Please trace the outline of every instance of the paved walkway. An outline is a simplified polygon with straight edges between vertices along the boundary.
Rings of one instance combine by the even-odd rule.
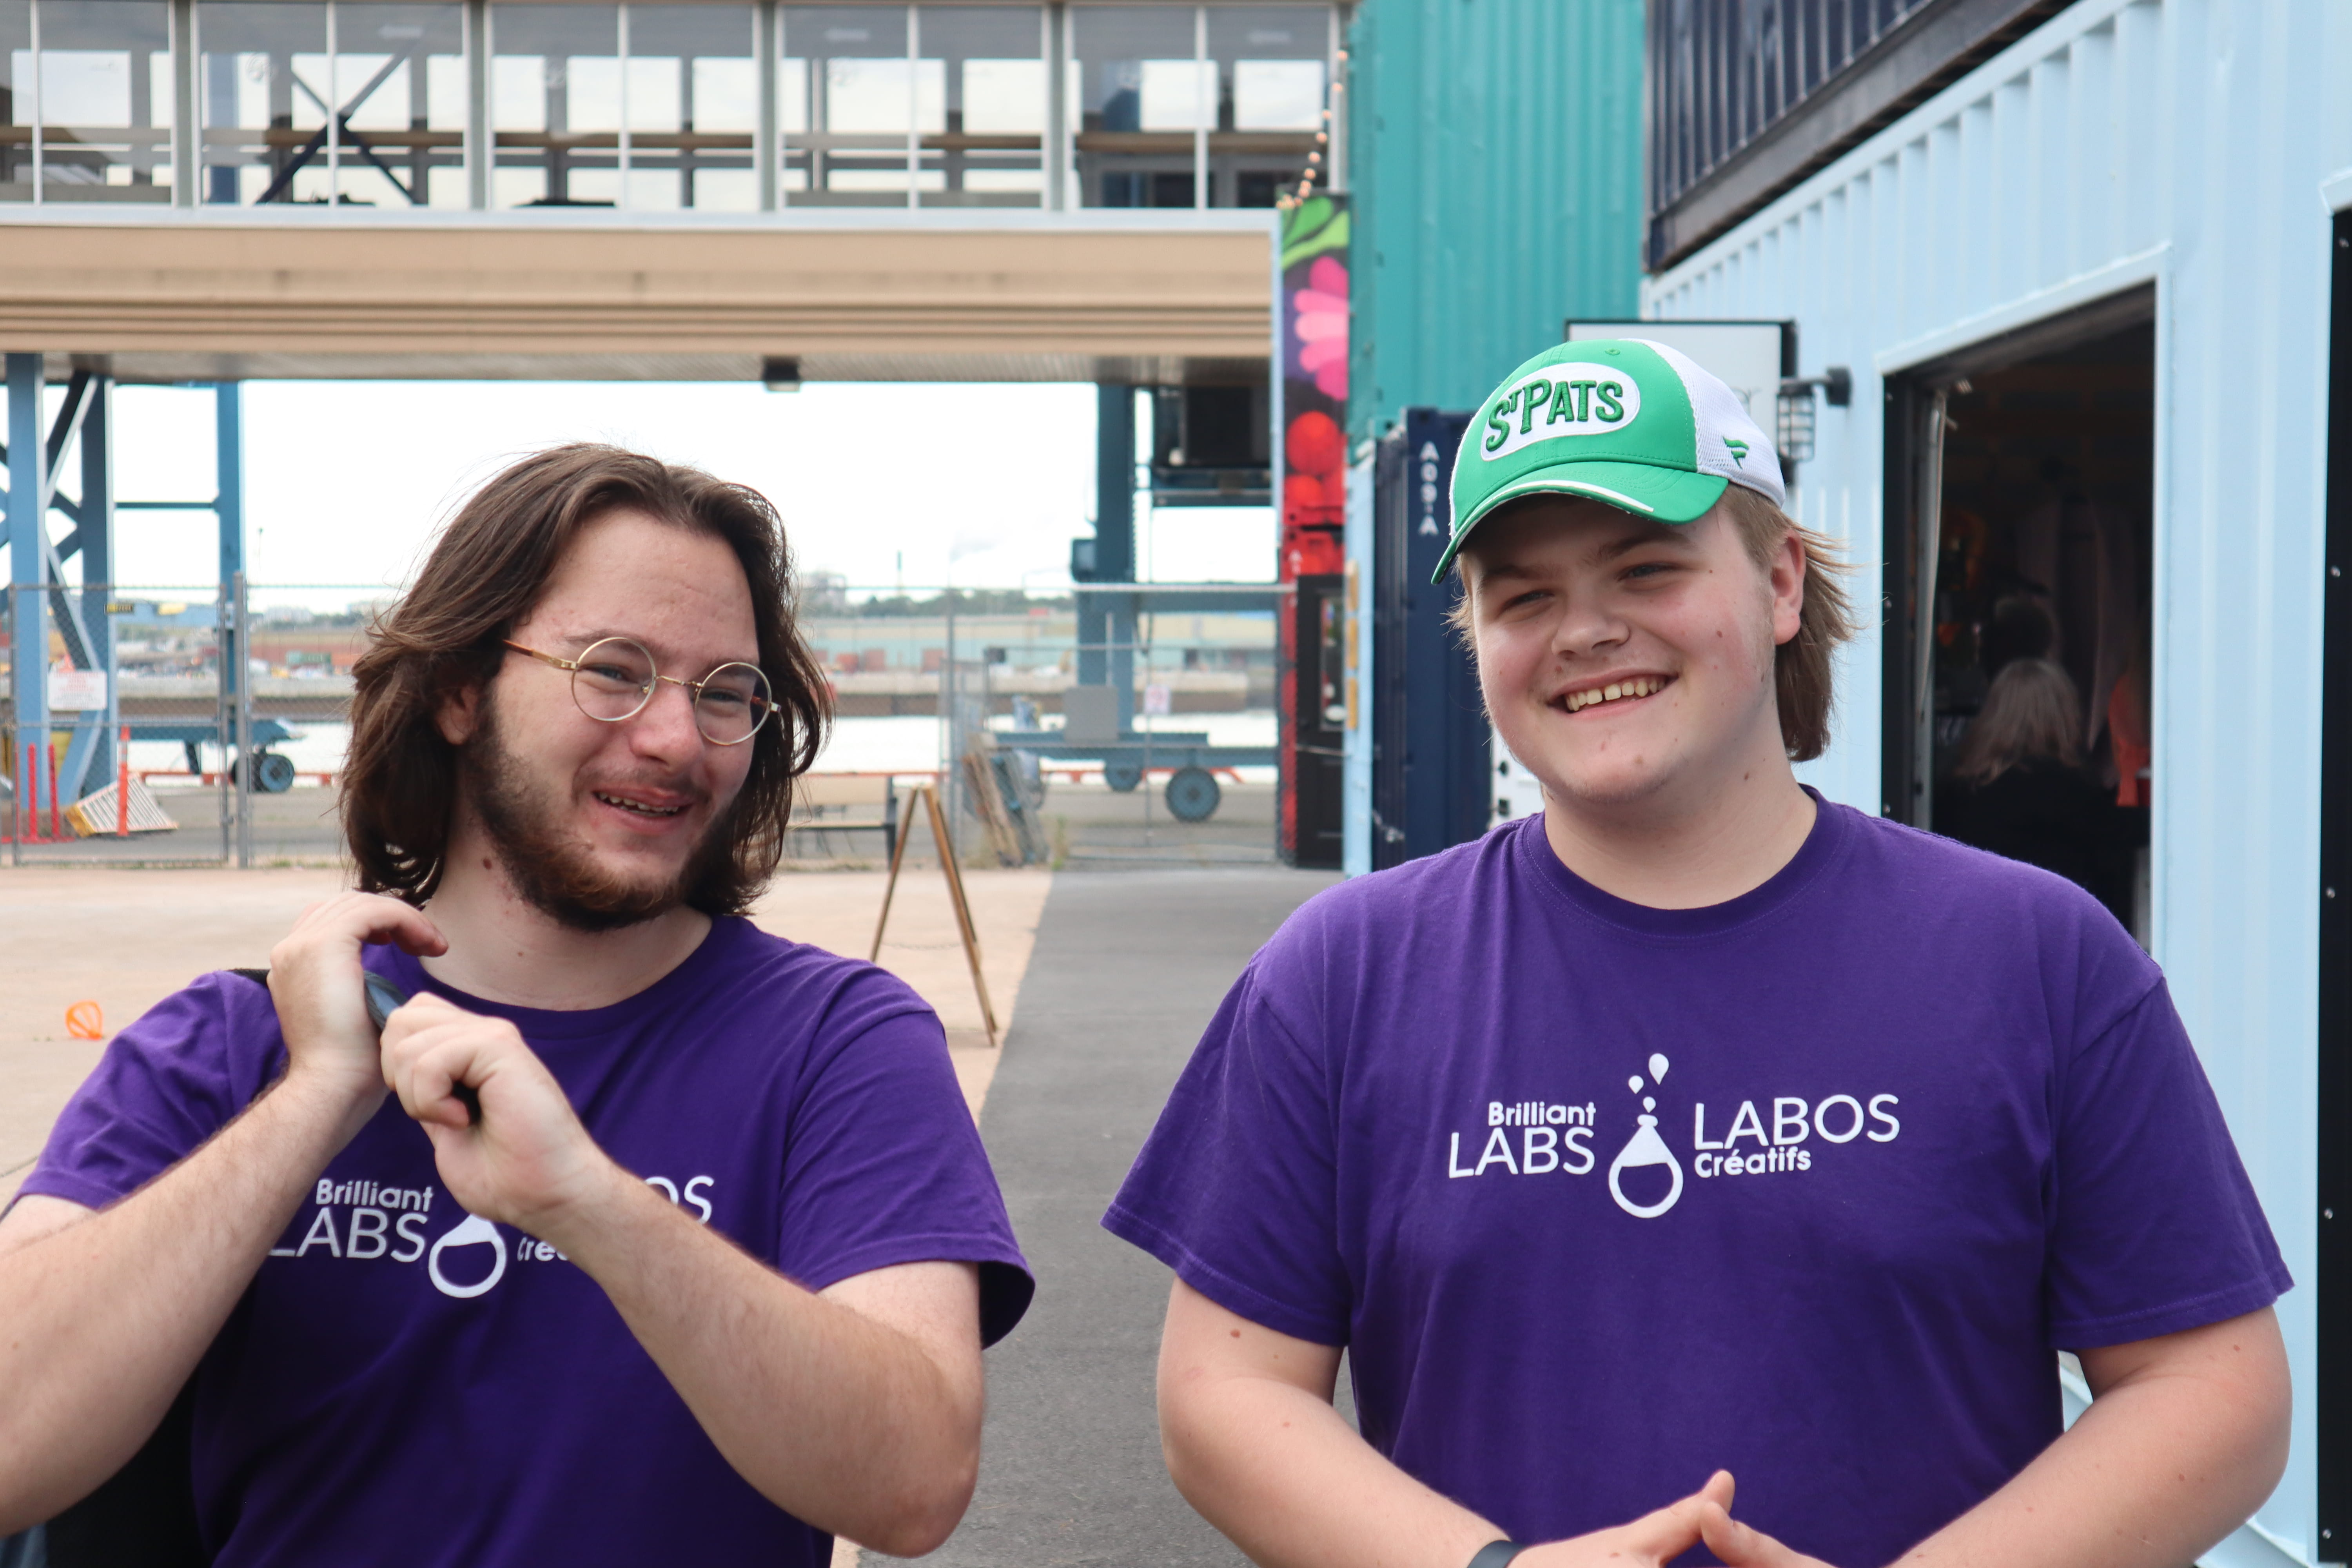
[[[1251,954],[1298,903],[1336,879],[1287,870],[1159,871],[1056,877],[1045,904],[1014,1025],[981,1120],[1020,1237],[1041,1282],[1036,1303],[1020,1330],[990,1354],[990,1407],[978,1497],[959,1532],[928,1562],[942,1568],[1239,1568],[1244,1559],[1184,1503],[1167,1478],[1159,1449],[1152,1376],[1170,1276],[1160,1264],[1100,1229],[1097,1222],[1215,1006]]]

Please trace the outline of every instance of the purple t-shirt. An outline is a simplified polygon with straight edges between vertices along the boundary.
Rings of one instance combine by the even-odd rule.
[[[1290,1336],[1349,1349],[1362,1433],[1405,1470],[1530,1542],[1628,1521],[1730,1468],[1747,1521],[1841,1568],[1877,1568],[2000,1488],[2062,1430],[2054,1349],[2127,1343],[2263,1308],[2291,1284],[2157,968],[2089,896],[2051,875],[1826,803],[1798,856],[1761,888],[1717,907],[1664,911],[1618,900],[1566,870],[1532,816],[1456,849],[1333,889],[1307,903],[1255,958],[1216,1016],[1105,1222],[1223,1307]]]
[[[465,1213],[440,1184],[425,1133],[390,1099],[320,1178],[196,1372],[194,1453],[200,1527],[219,1564],[566,1563],[824,1565],[830,1538],[767,1502],[727,1464],[595,1281],[538,1240]],[[435,984],[407,955],[372,948],[367,962],[408,991],[433,990],[476,1012],[509,1018],[560,1082],[599,1145],[701,1221],[812,1290],[892,1264],[943,1259],[980,1263],[983,1339],[1000,1339],[1025,1310],[1032,1286],[932,1011],[887,973],[722,919],[689,959],[643,993],[612,1007],[566,1013],[499,1005]],[[97,1206],[129,1194],[205,1142],[281,1071],[284,1047],[268,992],[249,979],[215,973],[167,999],[119,1036],[66,1110],[24,1189]]]

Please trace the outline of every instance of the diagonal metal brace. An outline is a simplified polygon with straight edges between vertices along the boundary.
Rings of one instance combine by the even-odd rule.
[[[423,46],[423,38],[411,41],[406,49],[392,57],[341,110],[337,110],[298,75],[293,76],[294,84],[325,113],[341,134],[339,141],[345,142],[399,190],[414,205],[420,205],[418,195],[385,164],[361,133],[353,132],[348,121],[400,66],[410,60]],[[325,146],[329,128],[323,125],[278,174],[255,205],[266,205],[285,196],[297,172],[310,163]]]

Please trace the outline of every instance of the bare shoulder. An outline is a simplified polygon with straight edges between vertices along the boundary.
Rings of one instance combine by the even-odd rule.
[[[89,1217],[95,1211],[81,1204],[45,1194],[34,1194],[20,1197],[0,1220],[0,1257],[4,1257],[49,1235],[67,1228]]]

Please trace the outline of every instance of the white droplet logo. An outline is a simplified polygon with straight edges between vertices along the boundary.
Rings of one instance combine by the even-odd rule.
[[[1645,1095],[1642,1101],[1643,1113],[1637,1116],[1637,1130],[1612,1162],[1608,1173],[1608,1185],[1614,1201],[1629,1215],[1644,1219],[1661,1216],[1675,1205],[1683,1192],[1684,1175],[1681,1166],[1656,1131],[1655,1099]],[[1654,1205],[1638,1205],[1627,1198],[1620,1184],[1621,1173],[1627,1169],[1640,1169],[1662,1165],[1668,1168],[1672,1179],[1665,1196]],[[1647,1062],[1653,1083],[1661,1083],[1670,1064],[1662,1054],[1653,1054]],[[1629,1079],[1629,1089],[1639,1094],[1643,1089],[1643,1079],[1637,1075]]]
[[[448,1297],[466,1300],[486,1293],[501,1279],[506,1262],[506,1248],[495,1225],[479,1215],[469,1215],[434,1243],[427,1258],[428,1273],[434,1287]],[[475,1284],[454,1283],[442,1273],[442,1256],[446,1250],[486,1244],[491,1248],[489,1272]]]

